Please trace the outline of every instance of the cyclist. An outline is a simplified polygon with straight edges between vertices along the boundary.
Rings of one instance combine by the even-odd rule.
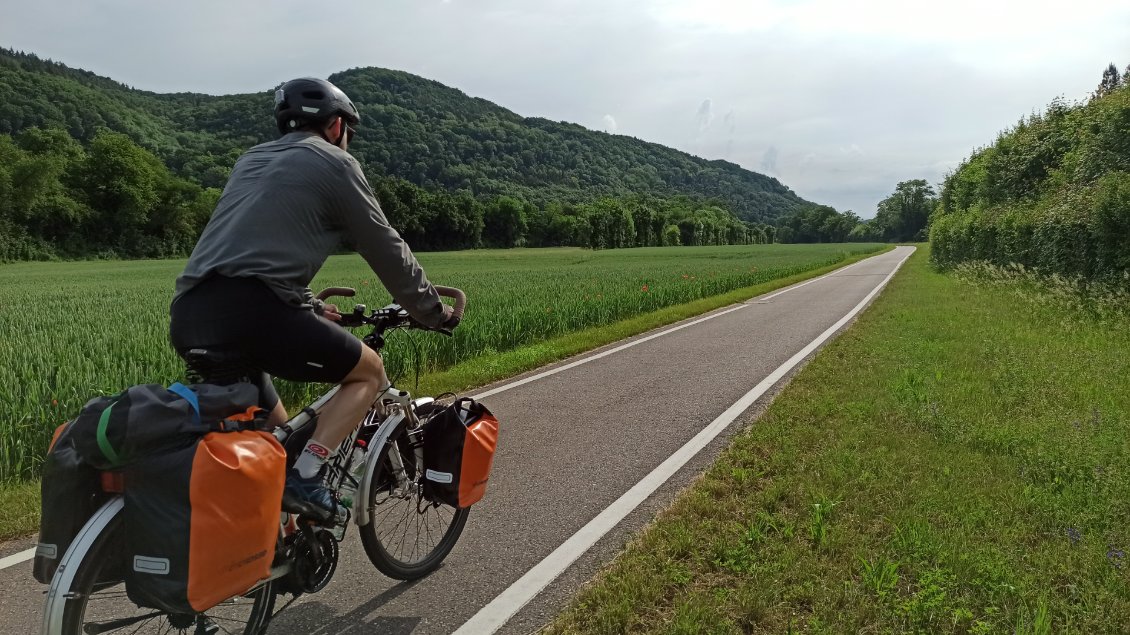
[[[302,77],[285,83],[275,94],[275,118],[282,138],[251,148],[238,159],[215,209],[177,282],[171,307],[170,340],[182,357],[195,347],[236,351],[262,373],[255,379],[261,390],[260,405],[269,410],[273,426],[288,420],[286,410],[271,382],[271,375],[294,381],[340,383],[342,387],[322,412],[313,435],[287,475],[284,508],[328,520],[336,514],[336,503],[321,479],[322,467],[376,399],[391,386],[379,355],[334,323],[342,318],[336,306],[316,300],[308,285],[329,254],[345,241],[361,254],[396,301],[423,325],[451,329],[459,323],[438,295],[406,243],[386,219],[359,166],[346,150],[361,116],[344,92],[326,80]]]

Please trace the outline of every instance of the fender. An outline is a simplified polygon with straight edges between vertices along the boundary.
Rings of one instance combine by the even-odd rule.
[[[370,522],[369,510],[370,490],[370,485],[388,441],[393,432],[405,418],[403,414],[398,414],[384,421],[369,443],[370,449],[375,447],[376,451],[370,451],[366,456],[366,468],[357,492],[357,499],[362,504],[354,506],[355,522],[358,527],[366,525]],[[415,400],[411,403],[413,408],[433,402],[433,398],[427,397]]]
[[[77,571],[85,560],[97,540],[123,509],[124,505],[122,496],[115,496],[104,504],[86,523],[73,541],[61,560],[48,590],[41,631],[43,635],[55,635],[62,633],[64,610],[69,595],[73,592],[72,588]]]
[[[370,485],[391,434],[404,419],[404,414],[399,414],[385,420],[378,429],[369,443],[369,447],[376,449],[366,454],[366,468],[357,492],[357,500],[362,503],[354,506],[355,522],[358,527],[366,525],[370,522],[369,510],[370,490]]]

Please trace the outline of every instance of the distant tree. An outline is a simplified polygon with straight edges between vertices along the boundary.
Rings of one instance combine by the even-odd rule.
[[[1095,98],[1102,97],[1115,91],[1122,85],[1122,76],[1119,72],[1117,67],[1114,63],[1110,63],[1103,73],[1101,81],[1094,94]]]
[[[894,242],[919,241],[925,240],[929,217],[937,202],[934,189],[922,178],[898,183],[894,192],[879,203],[873,225],[883,240]]]
[[[496,199],[485,206],[483,217],[483,226],[482,235],[484,244],[490,247],[510,248],[520,245],[525,236],[527,225],[524,204],[516,199],[504,196]]]
[[[82,189],[90,206],[95,212],[88,236],[120,255],[134,255],[141,236],[160,200],[160,186],[169,175],[164,165],[153,155],[133,142],[128,136],[105,129],[96,135],[90,145],[88,157],[81,169]]]
[[[849,242],[877,242],[883,240],[876,223],[864,221],[857,224],[849,233],[846,240]]]
[[[663,230],[663,246],[681,246],[681,233],[679,227],[675,225],[666,225]]]

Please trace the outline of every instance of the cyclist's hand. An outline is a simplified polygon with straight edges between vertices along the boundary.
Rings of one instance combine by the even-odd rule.
[[[339,322],[342,320],[342,316],[339,311],[337,306],[333,304],[325,304],[322,308],[322,316],[331,321],[335,322]]]
[[[443,309],[444,319],[439,328],[448,332],[453,331],[458,326],[461,321],[459,317],[454,315],[452,306],[444,304]]]

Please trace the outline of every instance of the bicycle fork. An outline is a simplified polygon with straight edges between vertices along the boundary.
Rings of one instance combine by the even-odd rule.
[[[396,388],[390,388],[379,398],[393,402],[392,407],[393,411],[380,426],[369,443],[370,452],[366,455],[366,468],[357,493],[358,500],[363,502],[359,505],[355,505],[354,514],[355,523],[359,526],[367,525],[371,520],[368,502],[371,498],[371,483],[383,456],[387,453],[400,496],[409,493],[413,484],[408,477],[397,441],[391,438],[402,423],[412,429],[420,424],[415,414],[410,393]],[[422,463],[421,449],[417,449],[417,465]]]

